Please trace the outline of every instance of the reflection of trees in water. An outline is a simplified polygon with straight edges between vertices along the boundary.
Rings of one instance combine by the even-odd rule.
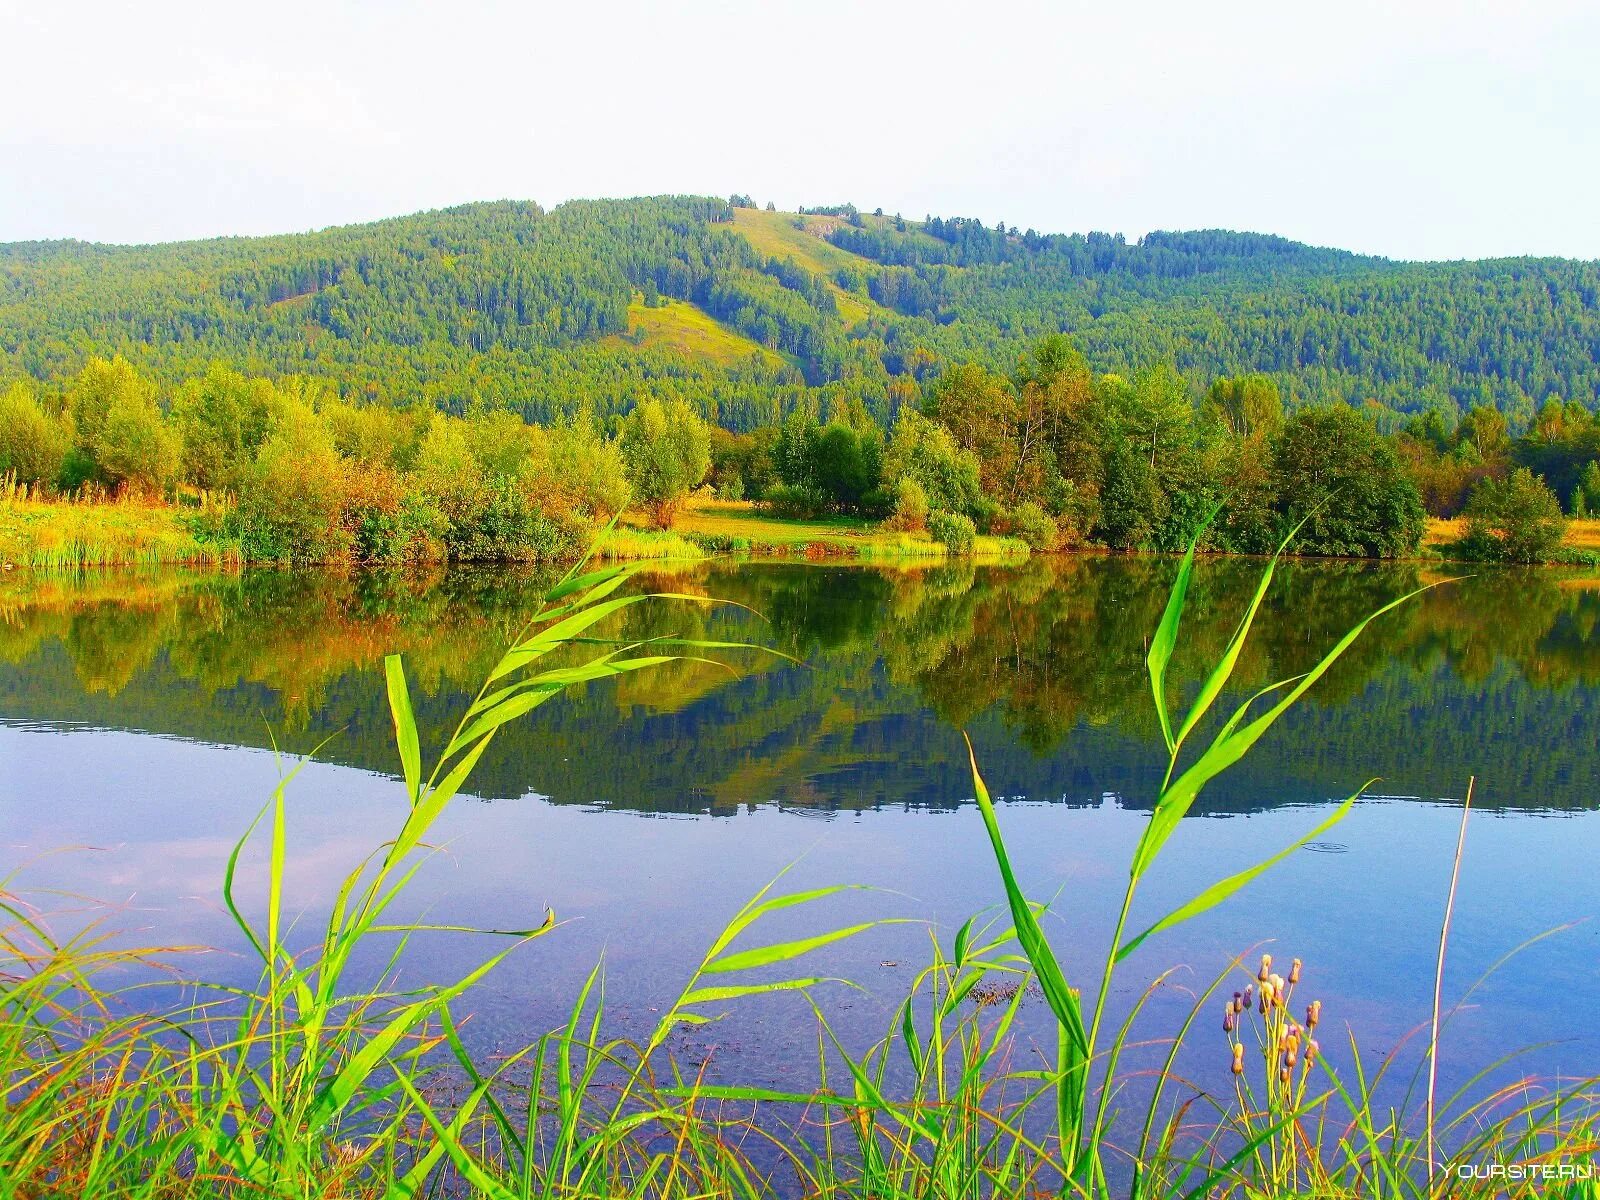
[[[760,612],[662,603],[635,607],[603,635],[635,641],[674,636],[770,644],[807,662],[797,669],[773,657],[731,654],[741,673],[693,662],[587,689],[498,740],[482,775],[487,794],[514,795],[533,788],[561,799],[678,809],[773,801],[820,807],[953,802],[966,794],[950,726],[973,727],[1012,794],[1089,799],[1108,789],[1141,796],[1154,725],[1142,661],[1177,564],[1172,559],[1072,557],[990,568],[957,561],[914,570],[713,564],[642,574],[639,587],[732,599]],[[440,728],[526,618],[550,578],[537,572],[480,570],[439,573],[165,575],[8,582],[0,596],[0,714],[104,724],[259,746],[268,721],[313,738],[340,729],[331,757],[387,771],[393,756],[377,667],[384,653],[405,653],[425,728]],[[1600,614],[1600,588],[1560,572],[1496,570],[1434,590],[1382,620],[1316,686],[1314,702],[1273,735],[1272,747],[1214,795],[1219,807],[1261,803],[1260,797],[1315,798],[1377,770],[1449,791],[1454,773],[1497,778],[1502,802],[1591,803],[1600,654],[1591,637]],[[1237,697],[1308,668],[1350,626],[1388,599],[1438,575],[1416,565],[1287,561],[1234,678]],[[1264,564],[1219,558],[1199,563],[1173,679],[1191,690],[1229,638]],[[1438,779],[1404,755],[1424,745]],[[1290,795],[1288,777],[1313,781]]]

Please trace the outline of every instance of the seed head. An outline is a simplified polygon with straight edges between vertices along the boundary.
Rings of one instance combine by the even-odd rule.
[[[1302,960],[1295,958],[1292,963],[1289,980],[1290,985],[1297,984],[1300,980],[1302,965]]]
[[[1234,1031],[1235,1025],[1235,1014],[1231,1003],[1225,1007],[1223,1023],[1223,1030],[1225,1034],[1230,1034]]]
[[[1308,1005],[1306,1017],[1306,1025],[1307,1029],[1314,1029],[1320,1020],[1321,1004],[1320,999],[1312,1002]]]
[[[1264,954],[1261,959],[1261,962],[1257,978],[1259,982],[1265,983],[1270,977],[1272,959],[1270,954]]]
[[[1295,1066],[1298,1060],[1296,1051],[1292,1046],[1285,1054],[1284,1059],[1285,1067],[1291,1069]]]
[[[1290,1083],[1291,1079],[1290,1068],[1284,1067],[1280,1072],[1279,1078],[1281,1084],[1286,1085]]]
[[[1285,979],[1280,975],[1275,973],[1270,976],[1270,980],[1275,994],[1281,994],[1285,986]]]
[[[1320,1048],[1318,1042],[1314,1039],[1310,1039],[1306,1044],[1304,1061],[1308,1067],[1314,1059]]]
[[[1236,1076],[1244,1074],[1244,1045],[1236,1042],[1233,1046],[1233,1054],[1231,1071]]]
[[[1241,1011],[1246,1010],[1254,1006],[1254,985],[1247,985],[1242,994],[1242,1007]]]

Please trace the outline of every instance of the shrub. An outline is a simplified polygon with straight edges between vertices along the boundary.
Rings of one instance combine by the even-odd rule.
[[[1027,544],[1030,550],[1039,551],[1057,550],[1061,542],[1061,535],[1055,521],[1036,503],[1027,500],[1006,514],[1005,524],[1010,532]]]
[[[893,510],[885,525],[891,530],[914,533],[926,530],[930,511],[929,497],[921,484],[911,477],[902,477],[896,485]]]
[[[767,510],[776,517],[793,520],[813,518],[827,511],[830,502],[826,495],[812,488],[778,483],[767,490],[763,503]]]
[[[11,472],[19,483],[53,487],[60,479],[71,445],[71,434],[64,421],[46,412],[28,386],[19,382],[0,394],[0,476]]]
[[[1567,524],[1556,495],[1526,468],[1520,468],[1504,479],[1485,478],[1474,490],[1465,509],[1469,525],[1461,547],[1472,557],[1492,561],[1535,563],[1551,561],[1558,554]]]
[[[976,537],[976,526],[970,517],[936,510],[928,518],[928,530],[935,540],[944,544],[948,553],[955,556],[967,555],[972,552]]]
[[[275,429],[241,479],[237,517],[241,546],[248,559],[301,562],[332,562],[350,558],[355,539],[344,523],[345,465],[335,449],[328,429],[314,412],[297,405],[280,412]]]

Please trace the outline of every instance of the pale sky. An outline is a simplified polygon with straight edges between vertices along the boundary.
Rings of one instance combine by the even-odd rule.
[[[476,200],[744,192],[785,209],[845,201],[907,215],[964,215],[1052,232],[1220,227],[1271,232],[1319,244],[1416,259],[1541,254],[1600,259],[1600,3],[1587,2],[1297,2],[894,3],[768,0],[637,3],[628,0],[396,2],[0,0],[0,240],[64,237],[123,242],[305,230]]]

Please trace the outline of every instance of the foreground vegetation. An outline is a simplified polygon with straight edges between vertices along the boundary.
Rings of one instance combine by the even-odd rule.
[[[425,854],[429,831],[505,727],[574,686],[740,649],[708,638],[593,638],[658,597],[624,590],[636,567],[570,573],[494,667],[431,766],[427,765],[399,659],[386,662],[387,693],[408,807],[398,829],[347,879],[331,909],[314,922],[285,891],[291,771],[229,858],[222,896],[262,971],[252,989],[198,988],[191,1006],[153,1018],[118,973],[170,954],[123,950],[97,927],[53,938],[44,915],[10,895],[0,941],[1,1178],[14,1194],[284,1196],[470,1194],[488,1197],[758,1197],[777,1191],[820,1197],[1083,1195],[1280,1197],[1499,1195],[1499,1182],[1457,1181],[1453,1166],[1490,1161],[1557,1164],[1595,1151],[1594,1085],[1522,1085],[1481,1096],[1434,1096],[1392,1111],[1376,1074],[1336,1072],[1317,1038],[1337,1015],[1305,1000],[1309,977],[1301,962],[1222,963],[1179,1028],[1151,1032],[1139,1019],[1160,978],[1125,1012],[1113,986],[1131,952],[1240,891],[1276,862],[1347,815],[1357,795],[1275,857],[1215,884],[1142,929],[1136,895],[1208,782],[1237,762],[1403,595],[1360,622],[1304,673],[1257,693],[1221,722],[1207,718],[1244,655],[1274,562],[1184,710],[1170,709],[1194,559],[1190,549],[1148,647],[1148,685],[1169,757],[1098,979],[1070,982],[1010,868],[1001,818],[973,761],[972,781],[1009,919],[933,937],[929,959],[880,1042],[864,1049],[833,1038],[815,954],[872,928],[857,924],[772,943],[762,931],[772,913],[820,912],[838,886],[787,894],[770,885],[738,911],[646,1034],[633,1041],[610,1032],[599,970],[573,1000],[570,1021],[506,1058],[475,1060],[459,1032],[475,984],[515,949],[552,935],[553,915],[534,929],[454,932],[499,940],[501,948],[453,983],[398,992],[389,973],[364,979],[358,949],[377,942],[396,967],[421,927],[399,919],[397,902]],[[788,993],[805,998],[819,1022],[819,1077],[814,1088],[786,1091],[706,1082],[670,1056],[670,1035],[755,998]],[[1045,1063],[1023,1058],[1011,1037],[1029,989],[1037,988],[1060,1031],[1059,1050]],[[1215,1014],[1218,1085],[1193,1087],[1174,1072],[1178,1049]],[[249,849],[267,855],[264,893],[244,895],[238,865]],[[1123,1062],[1154,1036],[1162,1065],[1154,1077]]]

